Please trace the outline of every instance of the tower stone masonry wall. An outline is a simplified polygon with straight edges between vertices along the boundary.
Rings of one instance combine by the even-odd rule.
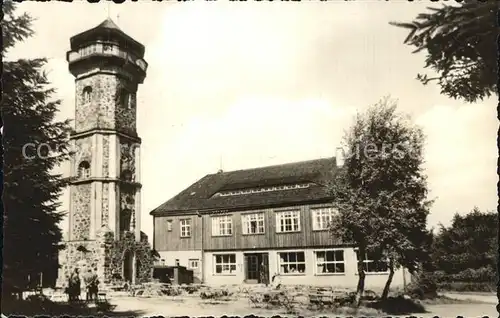
[[[108,135],[104,135],[103,138],[103,144],[102,159],[103,157],[102,166],[102,176],[105,178],[109,177],[109,161],[110,151],[110,147],[109,142],[110,144],[110,139]]]
[[[110,186],[114,186],[114,184],[107,183],[103,183],[102,202],[102,208],[101,223],[103,226],[107,226],[110,227],[110,224],[108,224],[109,220],[109,188]]]
[[[71,138],[76,153],[71,157],[71,176],[79,178],[71,186],[69,221],[70,235],[59,255],[60,268],[57,282],[57,286],[66,286],[69,275],[78,266],[82,275],[90,269],[98,275],[100,281],[105,284],[116,283],[112,276],[121,276],[121,283],[124,282],[125,255],[132,255],[134,262],[131,275],[132,282],[147,282],[152,276],[153,259],[147,236],[139,230],[140,206],[139,162],[138,151],[140,144],[135,142],[137,137],[136,124],[137,88],[144,78],[144,74],[132,64],[121,64],[104,56],[94,54],[91,60],[84,56],[70,61],[70,70],[75,77],[75,129],[76,133],[87,133]],[[130,213],[130,221],[123,234],[118,226],[124,210]],[[79,166],[85,160],[90,166],[90,174],[79,175]],[[107,20],[102,24],[106,28],[117,28],[112,21]],[[72,44],[73,56],[80,54],[78,44]],[[125,45],[122,50],[128,50]]]
[[[91,214],[90,216],[91,194],[91,184],[81,184],[77,185],[74,185],[71,193],[72,209],[73,207],[71,222],[72,235],[71,238],[73,240],[86,240],[90,239],[90,222]]]

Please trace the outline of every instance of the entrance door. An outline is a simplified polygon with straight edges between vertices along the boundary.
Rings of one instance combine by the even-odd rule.
[[[133,270],[133,255],[131,251],[126,251],[124,256],[123,263],[123,277],[125,281],[132,282]]]
[[[259,279],[259,260],[257,255],[253,254],[250,254],[246,256],[246,278],[247,282],[252,283],[250,282],[257,283]]]

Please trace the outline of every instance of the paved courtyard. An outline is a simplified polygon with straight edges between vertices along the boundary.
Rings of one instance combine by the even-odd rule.
[[[239,300],[228,302],[214,302],[204,301],[196,297],[147,298],[119,297],[111,299],[110,303],[116,305],[115,312],[131,312],[135,315],[140,316],[153,316],[157,315],[170,316],[210,316],[235,315],[242,316],[252,314],[264,316],[272,316],[276,314],[287,315],[283,309],[277,309],[255,308],[251,307],[247,299],[243,298]],[[492,301],[488,303],[455,304],[437,305],[426,305],[427,313],[414,313],[416,317],[430,318],[435,316],[444,317],[455,317],[459,316],[468,317],[498,317],[493,296],[481,299],[481,301]],[[300,313],[309,316],[337,315],[335,313],[329,313],[325,311],[308,314],[306,313]],[[469,297],[464,299],[473,299]]]

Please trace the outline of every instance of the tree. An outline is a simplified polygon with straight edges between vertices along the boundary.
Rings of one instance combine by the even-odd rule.
[[[476,207],[469,214],[462,216],[456,214],[453,219],[451,226],[447,228],[442,225],[434,240],[433,249],[433,259],[437,270],[441,271],[448,280],[455,281],[482,282],[489,282],[493,283],[495,279],[497,265],[498,235],[498,215],[492,212],[482,212]]]
[[[414,21],[409,23],[391,22],[393,25],[411,30],[404,43],[416,48],[415,53],[423,51],[427,52],[425,68],[430,68],[439,74],[436,78],[418,74],[417,78],[424,84],[434,81],[438,82],[442,93],[453,98],[461,98],[469,102],[474,102],[490,96],[496,91],[497,79],[497,48],[498,28],[496,24],[499,1],[487,1],[467,0],[461,2],[457,5],[444,5],[440,8],[427,8],[431,12],[419,14]]]
[[[29,274],[32,278],[55,267],[54,256],[59,248],[59,243],[62,237],[58,224],[63,216],[63,212],[58,212],[60,194],[67,181],[60,175],[53,173],[53,169],[68,158],[69,153],[68,140],[70,130],[69,121],[56,121],[55,116],[61,102],[52,98],[54,90],[48,87],[49,83],[42,68],[46,62],[45,59],[21,60],[3,62],[3,94],[2,107],[4,123],[3,137],[4,153],[4,191],[3,200],[5,209],[4,216],[3,267],[2,299],[27,287]],[[33,34],[31,27],[31,18],[27,14],[15,15],[15,5],[8,0],[3,6],[4,17],[2,21],[4,49],[3,54],[17,42],[22,41]]]
[[[365,253],[369,252],[375,255],[377,261],[383,264],[388,259],[390,274],[383,296],[387,296],[395,268],[405,266],[411,270],[416,269],[418,263],[426,258],[430,235],[426,230],[426,222],[430,201],[426,201],[427,191],[426,178],[422,170],[422,152],[424,137],[422,131],[401,114],[396,112],[396,103],[386,98],[369,108],[366,114],[358,114],[354,124],[346,134],[343,141],[346,152],[344,165],[335,176],[329,185],[335,200],[334,204],[340,213],[332,221],[332,230],[334,235],[341,237],[344,242],[355,245],[358,249],[358,283],[355,302],[358,306],[364,290],[365,271],[364,266]]]

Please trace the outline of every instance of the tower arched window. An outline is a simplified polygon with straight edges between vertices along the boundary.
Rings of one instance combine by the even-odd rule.
[[[83,103],[86,104],[90,103],[92,98],[92,88],[90,86],[86,86],[83,90]]]
[[[78,169],[78,177],[81,178],[89,178],[90,176],[90,163],[87,161],[83,161],[79,164]]]
[[[132,211],[128,209],[125,209],[121,211],[120,218],[120,232],[129,231],[130,231],[131,227],[131,223]]]

